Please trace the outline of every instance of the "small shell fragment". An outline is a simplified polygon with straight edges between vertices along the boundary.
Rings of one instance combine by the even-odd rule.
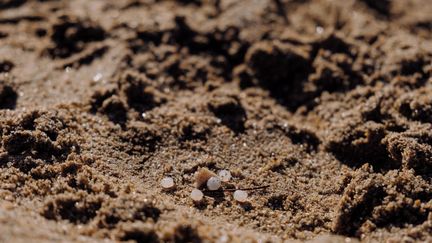
[[[230,171],[226,170],[220,170],[218,173],[218,175],[221,180],[221,181],[226,182],[227,182],[231,179],[231,175]]]
[[[210,177],[207,182],[207,188],[212,191],[217,190],[221,187],[221,180],[217,177]]]
[[[242,203],[247,201],[248,195],[246,191],[240,190],[236,190],[233,195],[234,199],[235,200]]]
[[[173,178],[169,177],[166,177],[161,180],[160,185],[165,189],[170,189],[174,187],[175,185]]]
[[[198,188],[202,187],[210,178],[216,176],[216,174],[206,168],[201,168],[200,170],[195,173],[195,186]]]
[[[198,202],[202,200],[204,196],[203,192],[201,190],[197,189],[193,189],[190,195],[190,197],[191,197],[193,201]]]

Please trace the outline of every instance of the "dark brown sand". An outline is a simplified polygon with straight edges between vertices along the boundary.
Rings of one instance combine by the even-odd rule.
[[[190,1],[122,0],[100,1],[78,0],[0,0],[0,242],[85,242],[134,240],[138,242],[269,242],[314,240],[318,242],[375,241],[432,241],[432,25],[432,4],[430,0],[340,0],[201,0]],[[233,176],[230,187],[269,187],[249,192],[249,203],[239,204],[233,200],[231,191],[207,193],[203,202],[195,205],[189,196],[194,184],[194,173],[202,168],[230,170]],[[174,177],[176,188],[170,191],[162,191],[159,181],[166,176]]]

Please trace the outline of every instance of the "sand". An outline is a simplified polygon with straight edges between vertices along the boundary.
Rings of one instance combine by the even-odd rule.
[[[105,1],[67,0],[2,0],[0,4],[0,242],[93,242],[104,241],[171,242],[263,242],[432,241],[432,44],[432,5],[429,0],[356,0],[196,0],[192,1],[120,0]],[[217,191],[204,190],[204,200],[195,203],[189,196],[195,185],[195,173],[204,169],[215,173],[223,169],[231,171],[232,178]],[[248,190],[248,202],[240,203],[232,199],[235,188]],[[164,177],[173,177],[176,186],[166,191],[159,184]]]

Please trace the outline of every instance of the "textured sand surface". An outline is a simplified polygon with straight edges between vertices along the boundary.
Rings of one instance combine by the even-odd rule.
[[[0,0],[0,241],[9,242],[95,242],[99,241],[178,242],[273,242],[291,241],[340,242],[363,240],[432,241],[432,36],[432,5],[430,0],[343,0],[196,0],[192,1],[120,0],[104,1],[70,0]],[[222,184],[224,188],[249,188],[267,186],[263,189],[249,191],[249,202],[241,204],[234,201],[232,191],[205,192],[205,200],[196,205],[189,197],[195,183],[195,173],[204,167],[215,173],[224,168],[232,173],[231,182]],[[162,190],[159,182],[168,175],[176,182],[175,190]]]

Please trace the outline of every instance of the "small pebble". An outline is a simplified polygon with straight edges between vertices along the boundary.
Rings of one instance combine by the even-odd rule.
[[[168,189],[173,188],[175,184],[174,185],[174,181],[173,178],[169,177],[166,177],[162,179],[160,185],[161,183],[161,185],[164,189]]]
[[[190,197],[191,197],[193,201],[198,202],[202,200],[204,196],[203,192],[201,190],[197,189],[193,189],[190,195]]]
[[[234,199],[237,201],[242,203],[247,201],[248,195],[246,191],[240,190],[236,190],[233,195]]]
[[[103,75],[101,73],[97,73],[93,78],[93,81],[96,82],[100,81],[102,79]]]
[[[212,191],[217,190],[221,187],[221,180],[217,177],[210,177],[207,182],[207,188]]]
[[[222,170],[218,172],[218,175],[221,180],[221,181],[226,182],[227,182],[231,179],[231,175],[230,171],[226,170]]]

